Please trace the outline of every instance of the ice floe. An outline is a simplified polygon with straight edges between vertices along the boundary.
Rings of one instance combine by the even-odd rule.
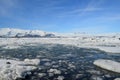
[[[103,59],[99,59],[95,61],[94,62],[93,64],[104,69],[115,72],[120,73],[120,69],[119,66],[120,68],[120,63],[115,61]]]
[[[14,80],[18,78],[24,78],[27,74],[28,76],[28,72],[30,75],[30,71],[37,69],[37,67],[32,65],[37,64],[35,65],[39,64],[39,61],[35,59],[36,60],[32,60],[32,63],[28,63],[26,60],[24,61],[12,60],[0,59],[0,80],[2,79],[3,80]]]

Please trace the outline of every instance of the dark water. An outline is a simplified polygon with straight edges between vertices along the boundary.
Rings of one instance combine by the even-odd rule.
[[[35,59],[33,58],[38,58],[41,60],[40,65],[39,65],[37,70],[32,72],[32,75],[28,76],[27,75],[25,79],[17,79],[20,80],[112,80],[116,78],[120,78],[120,74],[108,71],[100,68],[93,65],[93,61],[97,60],[98,59],[107,59],[114,60],[120,62],[120,54],[109,55],[109,54],[103,51],[98,50],[96,49],[92,49],[80,48],[73,46],[57,45],[47,44],[45,45],[41,44],[37,46],[23,46],[22,48],[18,49],[5,50],[1,48],[0,49],[0,56],[1,58],[5,58],[10,59],[17,58],[21,60],[23,60],[26,58]],[[52,69],[56,70],[56,74],[55,72],[50,72],[50,69]]]

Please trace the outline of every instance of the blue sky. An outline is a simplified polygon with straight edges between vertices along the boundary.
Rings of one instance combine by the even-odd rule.
[[[78,32],[103,33],[120,32],[120,0],[0,0],[0,28],[8,28],[6,27],[13,28],[28,29],[32,30],[33,29],[37,29],[52,32]]]

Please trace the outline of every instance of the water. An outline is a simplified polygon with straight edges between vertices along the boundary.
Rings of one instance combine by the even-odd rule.
[[[120,54],[109,55],[109,54],[103,51],[102,51],[95,49],[89,49],[81,48],[73,46],[60,45],[44,44],[40,44],[37,46],[23,46],[22,48],[16,49],[7,50],[0,48],[0,52],[1,58],[5,58],[10,59],[16,58],[22,60],[23,60],[26,58],[34,59],[35,58],[39,58],[41,61],[40,65],[38,66],[39,68],[35,71],[32,72],[32,75],[28,76],[27,75],[25,79],[17,79],[20,80],[112,80],[119,77],[120,79],[120,74],[108,71],[95,66],[94,64],[93,66],[93,61],[94,61],[98,59],[107,59],[114,60],[120,62]],[[52,72],[50,72],[50,69],[55,69],[57,70],[55,71],[59,73]]]

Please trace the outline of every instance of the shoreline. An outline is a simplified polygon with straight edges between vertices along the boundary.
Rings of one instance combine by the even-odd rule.
[[[59,44],[68,45],[84,48],[92,48],[99,49],[101,50],[112,54],[117,53],[119,54],[120,52],[120,47],[118,42],[111,42],[113,41],[109,42],[94,41],[88,40],[81,40],[78,38],[0,38],[0,43],[1,41],[0,46],[4,49],[11,49],[20,48],[20,47],[25,45],[32,46],[34,45],[35,46],[39,44]]]

